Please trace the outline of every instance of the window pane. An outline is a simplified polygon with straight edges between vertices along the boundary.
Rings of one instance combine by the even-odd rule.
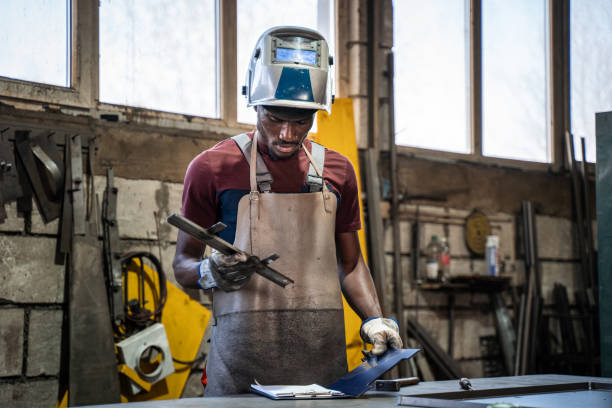
[[[237,122],[253,124],[257,123],[254,109],[246,107],[246,99],[241,91],[244,84],[250,58],[259,36],[266,30],[274,26],[301,26],[317,30],[327,39],[330,55],[334,56],[334,33],[333,0],[307,0],[297,1],[259,0],[237,0],[237,90],[238,94],[237,105]],[[311,131],[315,131],[314,127]]]
[[[105,102],[198,116],[217,117],[217,96],[216,17],[214,0],[150,0],[144,1],[128,0],[118,1],[102,0],[100,4],[100,101]]]
[[[549,143],[548,72],[547,0],[485,0],[482,5],[483,93],[483,154],[487,156],[543,162],[550,162]]]
[[[575,0],[570,3],[570,29],[571,87],[571,128],[575,138],[575,149],[577,159],[581,159],[580,141],[579,137],[586,137],[586,156],[588,161],[595,162],[596,155],[595,146],[595,112],[612,111],[612,2],[608,0]]]
[[[469,95],[468,89],[469,65],[468,28],[466,22],[466,2],[462,0],[437,0],[433,1],[411,0],[394,0],[395,98],[395,120],[396,142],[401,145],[465,153],[470,153],[468,117]]]
[[[70,85],[70,0],[48,0],[8,1],[0,1],[0,76],[67,87]]]

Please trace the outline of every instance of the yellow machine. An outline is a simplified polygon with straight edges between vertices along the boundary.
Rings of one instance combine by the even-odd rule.
[[[147,371],[152,372],[163,363],[161,359],[162,354],[158,352],[140,359],[140,371],[131,367],[123,360],[120,349],[118,351],[119,363],[119,371],[121,375],[121,398],[122,402],[180,398],[182,392],[191,370],[191,363],[195,360],[207,326],[212,313],[170,282],[166,282],[166,298],[161,315],[160,323],[164,327],[171,356],[165,356],[171,361],[175,372],[152,384],[146,380]],[[140,258],[134,257],[127,263],[124,278],[124,286],[127,290],[126,303],[132,309],[143,307],[153,314],[155,308],[159,305],[160,283],[157,273]],[[147,299],[146,303],[134,307],[134,299]],[[134,385],[144,392],[133,394]],[[126,330],[125,326],[119,329]]]

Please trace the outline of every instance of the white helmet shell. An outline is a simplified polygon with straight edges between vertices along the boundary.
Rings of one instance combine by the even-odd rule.
[[[246,77],[246,84],[243,91],[247,99],[247,106],[267,105],[305,109],[326,110],[329,114],[333,100],[330,65],[334,62],[330,56],[326,40],[321,34],[314,30],[302,27],[282,26],[268,29],[259,38],[252,55]]]

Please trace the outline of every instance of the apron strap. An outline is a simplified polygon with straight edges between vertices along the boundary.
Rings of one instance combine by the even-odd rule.
[[[317,192],[322,190],[323,186],[323,180],[322,176],[324,167],[325,153],[325,148],[321,145],[317,143],[311,141],[312,149],[312,157],[308,172],[306,179],[306,183],[309,188],[309,192]],[[319,171],[315,170],[315,165],[318,166]]]
[[[257,185],[262,192],[267,193],[271,191],[271,185],[273,182],[273,178],[259,152],[256,152],[256,160],[253,160],[251,151],[252,141],[248,134],[244,133],[232,137],[242,152],[249,165],[250,168],[254,168],[251,165],[252,161],[256,161],[256,181]],[[251,185],[251,191],[255,191],[255,189]],[[257,135],[257,131],[254,133]]]
[[[334,210],[331,207],[330,202],[331,198],[331,194],[326,185],[324,181],[322,171],[317,164],[313,158],[313,157],[304,144],[302,142],[302,147],[310,161],[312,167],[313,167],[321,181],[322,184],[321,189],[323,201],[324,207],[326,212],[330,213]],[[313,145],[313,151],[314,149],[314,143]]]

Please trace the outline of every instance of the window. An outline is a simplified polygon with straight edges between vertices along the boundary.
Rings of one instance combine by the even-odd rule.
[[[145,2],[133,0],[116,1],[102,0],[100,4],[100,83],[99,94],[101,102],[145,108],[197,116],[218,117],[216,13],[214,0],[149,0]]]
[[[395,0],[394,5],[395,98],[396,142],[401,145],[463,153],[469,153],[471,149],[468,124],[469,88],[469,66],[468,27],[466,17],[466,2],[462,0],[440,0],[423,2],[419,0]]]
[[[237,104],[237,122],[253,124],[257,122],[254,110],[246,107],[246,99],[241,93],[251,55],[260,34],[272,26],[290,25],[301,26],[317,30],[327,39],[330,55],[334,55],[334,33],[333,0],[305,0],[297,2],[286,2],[275,0],[237,0],[237,91],[238,95]]]
[[[574,143],[577,160],[581,160],[580,137],[585,137],[587,161],[594,162],[596,157],[595,144],[595,112],[612,111],[612,3],[608,0],[577,0],[570,2],[570,95],[571,129],[575,139]]]
[[[546,163],[551,161],[549,118],[550,105],[549,100],[548,0],[435,0],[424,2],[416,0],[394,0],[395,102],[396,142],[401,145],[475,155]],[[482,111],[470,112],[482,106]]]
[[[543,162],[550,162],[549,134],[548,71],[547,0],[487,0],[482,2],[482,53],[483,67],[482,71],[483,91],[483,155],[513,159]]]
[[[16,79],[66,87],[70,87],[70,15],[71,5],[69,0],[31,0],[26,2],[18,1],[4,1],[0,3],[0,76]]]

